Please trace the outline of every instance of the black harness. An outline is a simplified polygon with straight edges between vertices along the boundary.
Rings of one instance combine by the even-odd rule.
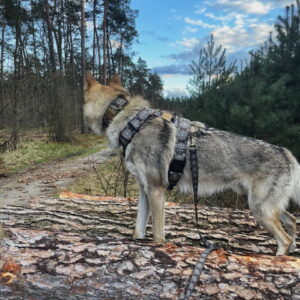
[[[190,124],[189,120],[182,118],[178,118],[172,114],[168,113],[164,113],[150,108],[145,108],[138,113],[126,126],[121,132],[119,136],[119,140],[120,144],[123,148],[123,155],[125,156],[126,147],[131,141],[135,135],[140,130],[143,125],[149,118],[154,117],[160,117],[174,124],[177,130],[176,133],[176,139],[174,152],[172,160],[170,164],[168,174],[168,178],[169,184],[167,188],[168,190],[172,190],[176,185],[180,179],[183,173],[184,168],[186,163],[186,155]]]
[[[119,138],[119,142],[120,144],[123,148],[123,156],[125,156],[125,153],[127,146],[131,141],[135,135],[137,133],[138,133],[143,124],[147,121],[150,117],[155,115],[155,110],[150,108],[146,108],[137,113],[137,114],[126,126],[120,133]]]

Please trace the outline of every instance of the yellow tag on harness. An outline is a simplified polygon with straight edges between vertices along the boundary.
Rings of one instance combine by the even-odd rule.
[[[168,112],[163,112],[161,116],[162,118],[170,122],[171,122],[172,118],[173,118],[173,114],[172,114]]]

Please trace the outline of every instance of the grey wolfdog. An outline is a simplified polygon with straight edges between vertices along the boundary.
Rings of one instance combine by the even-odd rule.
[[[297,160],[287,149],[269,144],[263,141],[208,127],[200,122],[191,122],[191,126],[197,133],[196,137],[197,153],[199,167],[198,176],[198,195],[207,195],[230,188],[239,193],[247,194],[249,206],[258,222],[276,238],[278,247],[276,255],[285,255],[294,250],[296,246],[296,218],[285,210],[291,200],[300,205],[300,169]],[[164,232],[164,218],[165,190],[168,185],[168,170],[174,151],[176,129],[174,125],[162,118],[151,118],[143,124],[141,128],[128,145],[124,154],[126,167],[137,179],[139,186],[139,202],[134,237],[138,239],[145,239],[145,231],[150,213],[152,213],[153,241],[161,243],[165,241]],[[96,81],[91,73],[87,73],[85,94],[84,115],[88,127],[97,135],[107,135],[112,148],[120,150],[119,136],[130,120],[145,108],[150,104],[140,96],[131,96],[127,90],[123,87],[119,76],[115,74],[108,85],[101,85]],[[107,128],[103,129],[103,118],[109,106],[113,100],[121,96],[128,101],[127,105],[116,115],[112,119]],[[187,157],[182,176],[177,185],[181,192],[193,193],[189,154],[187,150]],[[282,228],[285,224],[286,231]]]

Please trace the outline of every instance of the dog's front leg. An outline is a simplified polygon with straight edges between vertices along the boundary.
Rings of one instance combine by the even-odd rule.
[[[153,240],[155,242],[162,243],[165,241],[164,230],[165,214],[164,210],[165,204],[165,190],[161,187],[157,188],[153,187],[151,187],[148,192],[148,197],[152,215]]]
[[[148,198],[144,190],[143,186],[139,183],[139,195],[138,210],[134,235],[134,238],[140,239],[144,239],[145,238],[145,234],[146,228],[148,222],[150,211],[149,203]]]

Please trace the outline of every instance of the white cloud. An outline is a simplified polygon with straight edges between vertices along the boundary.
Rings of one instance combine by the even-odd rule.
[[[217,0],[214,5],[220,5],[224,7],[237,9],[245,13],[252,14],[267,14],[272,8],[272,3],[268,1],[250,0]]]
[[[111,39],[110,41],[112,48],[118,49],[118,47],[119,49],[121,45],[120,41]]]
[[[227,25],[221,26],[211,33],[213,33],[217,44],[221,44],[225,48],[226,48],[228,53],[232,53],[240,50],[244,48],[254,47],[264,42],[268,37],[270,32],[273,28],[273,26],[266,23],[255,24],[255,23],[245,25],[244,20],[239,18],[236,22],[235,26],[231,27]]]
[[[230,13],[226,15],[220,16],[210,13],[205,13],[205,16],[217,21],[219,25],[206,23],[201,20],[197,20],[186,17],[184,19],[185,23],[210,29],[215,38],[217,44],[221,45],[227,49],[227,53],[233,53],[245,49],[247,52],[251,47],[253,48],[267,40],[269,34],[273,29],[273,25],[271,25],[265,21],[264,22],[260,21],[256,18],[251,18],[247,15],[242,13]],[[181,40],[176,42],[177,45],[181,45],[188,49],[191,49],[199,45],[199,39],[195,37],[185,37]],[[193,26],[189,29],[185,29],[184,33],[193,33]],[[217,0],[225,2],[229,0]]]
[[[199,42],[199,40],[198,39],[193,37],[191,38],[185,38],[185,37],[180,41],[176,41],[176,45],[177,44],[181,45],[187,48],[192,48],[196,46]]]
[[[192,25],[195,25],[200,26],[204,28],[211,28],[209,29],[215,28],[215,25],[206,23],[204,22],[200,19],[195,20],[188,17],[185,17],[184,19],[185,23]]]
[[[164,92],[165,97],[169,98],[178,97],[186,97],[188,96],[185,86],[184,88],[180,88],[172,87],[171,88],[165,89]]]
[[[85,26],[86,26],[86,30],[93,30],[94,26],[93,22],[88,20],[87,19]]]
[[[233,8],[238,9],[246,13],[263,14],[267,14],[271,9],[278,8],[283,8],[287,5],[291,5],[291,4],[295,3],[295,0],[218,0],[212,1],[204,0],[203,3],[204,7],[212,7],[223,10]]]
[[[164,91],[164,95],[170,97],[175,97],[177,96],[182,97],[187,96],[186,89],[187,84],[190,78],[190,75],[176,74],[161,74],[162,79],[164,83],[165,88]]]
[[[230,12],[227,14],[220,16],[210,12],[207,12],[203,14],[214,21],[214,24],[207,24],[201,20],[197,20],[186,17],[184,19],[185,23],[190,24],[195,26],[199,26],[211,29],[211,32],[214,36],[217,44],[221,45],[227,49],[228,54],[243,50],[249,51],[249,48],[253,48],[266,41],[270,33],[273,29],[273,25],[271,25],[266,21],[259,20],[258,18],[251,18],[248,14],[236,12]],[[176,44],[184,45],[186,48],[190,48],[200,45],[196,38],[186,38]],[[236,5],[242,5],[244,2],[236,0],[231,1],[227,0],[216,0],[222,4],[229,3]],[[254,5],[257,1],[253,1]],[[250,11],[249,6],[248,9]]]
[[[193,27],[187,26],[183,32],[184,34],[189,33],[194,33],[198,32],[198,29]]]
[[[197,14],[202,14],[208,9],[205,7],[197,7],[196,5],[197,10],[194,12]]]
[[[216,16],[215,14],[211,13],[205,13],[204,15],[209,18],[214,19],[212,20],[222,21],[222,22],[230,20],[233,16],[234,15],[236,14],[232,13],[231,13],[225,16]]]

